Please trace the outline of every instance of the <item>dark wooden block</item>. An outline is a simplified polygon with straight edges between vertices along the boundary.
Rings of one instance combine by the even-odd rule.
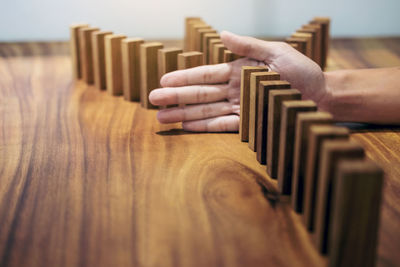
[[[317,64],[321,66],[321,47],[322,37],[321,26],[317,24],[309,24],[307,25],[303,25],[302,29],[299,30],[299,32],[306,32],[313,33],[315,37],[314,38],[314,44],[313,59]]]
[[[326,17],[316,17],[309,23],[312,24],[316,24],[321,26],[321,36],[322,34],[321,43],[321,68],[324,70],[327,64],[327,60],[328,56],[330,39],[330,18]]]
[[[332,194],[335,190],[335,176],[338,163],[341,160],[346,160],[361,159],[365,157],[364,150],[360,144],[354,142],[343,140],[326,140],[322,145],[320,166],[319,175],[319,180],[317,188],[317,195],[315,223],[315,232],[314,241],[318,250],[322,253],[326,253],[328,249],[328,232],[331,214],[331,200]]]
[[[304,191],[304,209],[303,218],[307,229],[314,232],[316,191],[316,189],[318,186],[318,176],[319,172],[321,151],[322,143],[325,140],[335,139],[347,140],[349,135],[349,131],[347,128],[343,127],[324,125],[315,125],[310,127],[306,163],[306,173]]]
[[[382,196],[383,172],[381,168],[371,161],[360,161],[343,161],[338,164],[335,180],[336,180],[335,192],[332,192],[333,199],[332,222],[329,232],[329,266],[334,267],[338,266],[371,267],[375,265],[379,223],[380,205]]]
[[[282,103],[280,137],[279,149],[278,168],[278,187],[281,194],[291,195],[292,183],[293,158],[294,152],[294,146],[296,123],[297,114],[301,112],[309,112],[316,111],[317,107],[314,101],[310,100],[300,100],[296,101],[286,101]]]
[[[304,187],[306,158],[309,138],[309,130],[312,125],[316,125],[331,124],[333,121],[332,114],[325,112],[307,112],[297,114],[296,131],[294,145],[293,169],[292,182],[292,193],[291,197],[292,205],[293,209],[297,212],[302,212],[303,210]]]
[[[297,38],[301,38],[306,40],[306,48],[305,55],[311,59],[312,59],[313,51],[313,45],[312,34],[308,33],[294,32],[291,37]]]
[[[305,38],[289,37],[291,38],[287,38],[286,41],[288,44],[295,45],[294,47],[300,52],[305,55],[306,55],[307,51],[307,39]]]
[[[261,81],[259,85],[259,93],[257,111],[258,114],[256,128],[257,126],[256,145],[257,159],[260,164],[266,164],[267,146],[267,140],[268,118],[268,114],[269,90],[290,89],[290,84],[286,81],[280,81],[279,79],[280,77],[278,73],[274,72],[269,72],[271,78],[276,78],[276,80],[268,81]]]
[[[267,172],[272,179],[277,177],[278,162],[279,152],[279,143],[281,122],[281,118],[282,102],[290,100],[301,100],[301,94],[298,90],[294,89],[287,89],[285,90],[273,90],[269,91],[268,116],[267,139]]]

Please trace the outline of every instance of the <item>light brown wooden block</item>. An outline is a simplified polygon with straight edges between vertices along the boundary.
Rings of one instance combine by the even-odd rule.
[[[312,59],[313,53],[313,38],[312,34],[308,33],[304,33],[294,32],[291,37],[298,38],[302,38],[306,40],[306,51],[305,55],[311,59]]]
[[[259,66],[242,66],[241,74],[240,109],[239,137],[242,142],[248,142],[249,136],[249,122],[250,100],[250,77],[251,73],[256,72],[266,72],[268,68]]]
[[[329,49],[330,39],[330,18],[326,17],[316,17],[309,23],[312,24],[316,24],[321,25],[321,33],[322,37],[321,46],[321,66],[323,70],[324,70],[327,64],[327,61]]]
[[[296,131],[294,145],[294,156],[292,182],[292,194],[291,196],[292,206],[295,211],[299,213],[303,211],[304,185],[305,175],[305,169],[307,152],[309,137],[309,130],[312,125],[327,125],[332,124],[333,118],[331,114],[326,112],[307,112],[297,114]]]
[[[204,55],[204,59],[205,64],[209,64],[209,52],[210,40],[215,39],[221,40],[219,34],[215,33],[206,33],[203,38],[203,46],[202,44],[203,49],[202,51]]]
[[[200,42],[198,34],[198,31],[202,29],[211,29],[211,26],[203,22],[199,22],[201,23],[193,24],[191,26],[191,32],[192,30],[191,36],[192,40],[191,41],[192,45],[191,46],[191,50],[188,52],[193,51],[200,51]]]
[[[305,55],[306,55],[307,51],[307,39],[303,38],[299,38],[291,37],[286,39],[286,42],[291,45],[295,45],[295,49],[299,51],[301,53]]]
[[[335,190],[336,183],[335,178],[339,160],[346,160],[363,159],[365,156],[364,150],[360,144],[351,141],[335,140],[326,140],[322,145],[321,157],[319,175],[319,180],[317,190],[316,214],[315,219],[315,236],[314,241],[318,250],[322,253],[326,253],[328,250],[328,230],[330,226],[331,214],[331,201],[332,194]]]
[[[127,37],[124,35],[107,35],[105,38],[106,72],[106,76],[107,92],[111,95],[122,95],[123,91],[122,62],[121,41]]]
[[[314,35],[314,43],[313,48],[314,46],[313,57],[314,61],[321,66],[321,47],[322,37],[321,26],[317,24],[310,24],[306,25],[303,25],[302,29],[299,30],[299,32],[306,32],[313,33]]]
[[[214,61],[213,52],[214,46],[218,44],[222,44],[222,43],[221,39],[210,39],[209,41],[208,50],[209,48],[208,55],[208,64],[215,64],[213,63]]]
[[[194,19],[195,20],[190,20],[187,25],[187,29],[188,33],[187,38],[188,47],[187,45],[187,51],[193,51],[194,47],[194,31],[193,26],[196,25],[202,24],[205,25],[206,23],[201,19],[196,20]]]
[[[178,60],[177,65],[179,70],[181,70],[195,67],[203,65],[203,53],[195,51],[191,52],[187,52],[179,54],[178,55]]]
[[[261,81],[266,81],[270,79],[276,77],[273,75],[269,75],[267,71],[262,72],[255,72],[250,74],[250,92],[249,115],[249,131],[248,146],[252,151],[256,152],[257,146],[257,131],[256,126],[258,119],[257,107],[259,95],[259,85]]]
[[[104,44],[105,36],[112,34],[112,32],[108,31],[96,31],[92,33],[92,46],[93,56],[92,54],[93,61],[94,83],[96,88],[103,90],[106,89],[106,76],[105,53],[105,46]]]
[[[79,35],[80,49],[80,53],[81,59],[80,57],[81,66],[82,78],[86,83],[91,84],[94,82],[93,61],[92,41],[91,36],[92,33],[99,30],[99,28],[89,27],[85,28],[81,28],[78,30],[80,37]]]
[[[218,32],[217,31],[211,28],[206,28],[202,29],[198,29],[196,33],[196,41],[197,47],[196,51],[203,52],[203,41],[205,34],[214,33],[214,34]]]
[[[267,140],[268,118],[268,114],[269,92],[271,90],[290,89],[290,84],[286,81],[280,81],[280,75],[275,72],[268,72],[268,75],[270,75],[271,80],[265,81],[261,81],[259,84],[259,93],[257,109],[258,116],[257,119],[257,138],[256,142],[257,148],[256,147],[257,157],[257,161],[261,164],[266,164],[267,146]]]
[[[308,230],[314,231],[315,227],[315,214],[316,190],[318,187],[318,177],[320,166],[321,149],[323,141],[328,140],[347,140],[349,135],[348,129],[343,127],[324,125],[314,125],[310,127],[306,163],[306,173],[304,189],[304,200],[303,198],[304,207],[303,220]]]
[[[122,40],[122,58],[123,80],[123,91],[124,99],[130,101],[140,101],[140,81],[141,77],[140,72],[140,45],[144,43],[144,40],[140,38],[130,38],[128,39]]]
[[[178,70],[178,55],[182,53],[183,51],[182,49],[178,48],[164,48],[159,50],[158,51],[158,79],[161,80],[162,76],[168,73],[173,71]]]
[[[277,176],[278,167],[280,135],[282,103],[285,101],[294,100],[301,100],[301,94],[298,90],[294,89],[287,89],[285,90],[273,90],[269,91],[268,118],[267,143],[267,172],[271,178],[275,179]]]
[[[310,58],[318,64],[317,59],[316,61],[316,56],[317,46],[319,45],[317,41],[316,29],[307,29],[301,28],[296,31],[296,33],[301,33],[310,34],[311,36],[311,48],[312,46],[311,56]]]
[[[158,50],[163,48],[163,44],[158,42],[153,42],[149,43],[145,43],[140,46],[140,55],[141,85],[140,98],[141,102],[141,106],[145,108],[157,108],[149,102],[148,97],[151,91],[156,88],[160,87],[158,77]]]
[[[82,78],[81,66],[80,59],[81,58],[80,54],[81,54],[80,50],[79,31],[80,29],[89,27],[89,25],[87,24],[78,24],[74,25],[70,25],[70,51],[72,64],[73,76],[76,80]]]
[[[297,114],[301,112],[311,112],[317,110],[317,106],[315,102],[310,100],[300,100],[296,101],[286,101],[282,103],[282,112],[280,134],[279,152],[278,165],[278,188],[281,194],[290,195],[292,187],[293,159],[294,153],[294,145],[296,124]]]
[[[383,177],[383,170],[371,161],[343,161],[338,164],[337,170],[335,190],[332,194],[332,202],[333,206],[332,215],[332,225],[329,230],[329,267],[341,266],[364,267],[371,267],[375,266],[379,224],[380,210],[380,206],[382,197]]]
[[[213,49],[213,62],[212,60],[211,64],[216,64],[223,63],[224,55],[224,51],[228,49],[222,44],[214,44]]]
[[[185,28],[184,45],[184,50],[187,51],[189,50],[189,45],[190,47],[189,41],[191,36],[190,35],[189,24],[201,21],[203,20],[199,17],[186,17],[185,20]]]

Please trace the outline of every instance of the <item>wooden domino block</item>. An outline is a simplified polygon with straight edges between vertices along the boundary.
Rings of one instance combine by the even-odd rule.
[[[208,50],[209,48],[208,53],[208,64],[215,64],[213,63],[214,61],[213,53],[214,49],[214,46],[218,44],[222,44],[222,43],[221,39],[210,39],[209,41]]]
[[[267,172],[271,178],[275,179],[277,176],[278,167],[279,151],[280,138],[281,118],[282,104],[284,101],[295,100],[301,100],[301,94],[298,90],[294,89],[287,89],[285,90],[273,90],[269,91],[268,115],[267,146]]]
[[[307,39],[303,38],[299,38],[291,37],[286,39],[286,42],[291,45],[297,50],[301,53],[305,55],[306,55],[307,51]]]
[[[345,160],[363,159],[365,155],[364,149],[357,143],[345,140],[327,140],[322,145],[320,165],[319,176],[319,180],[317,188],[317,197],[315,219],[315,235],[314,241],[318,250],[322,253],[327,253],[328,249],[328,230],[330,225],[331,213],[331,200],[332,194],[335,190],[336,183],[335,178],[336,170],[338,166],[338,161]]]
[[[158,77],[158,50],[163,48],[163,44],[158,42],[152,42],[148,43],[140,44],[140,54],[141,86],[140,94],[141,106],[145,108],[157,108],[152,105],[149,101],[148,97],[151,91],[156,88],[160,87]]]
[[[293,160],[294,150],[295,133],[297,115],[301,112],[311,112],[317,110],[317,106],[314,101],[308,100],[299,100],[297,101],[286,101],[282,103],[280,137],[279,149],[278,166],[278,188],[281,194],[289,195],[291,194],[292,184]]]
[[[216,39],[220,41],[222,43],[220,39],[220,38],[219,34],[215,33],[206,33],[203,38],[203,43],[202,48],[204,49],[200,52],[203,52],[205,61],[204,59],[205,64],[209,64],[210,63],[209,58],[209,53],[210,47],[209,49],[210,44],[210,40],[212,40]]]
[[[221,43],[222,44],[214,44],[213,49],[213,62],[212,60],[211,64],[216,64],[223,63],[224,57],[224,51],[228,49]]]
[[[190,45],[189,41],[191,38],[191,34],[189,25],[195,23],[197,23],[203,20],[199,17],[186,17],[185,20],[185,28],[184,45],[184,50],[187,51],[189,50]]]
[[[299,113],[297,116],[295,139],[294,144],[294,148],[292,184],[292,193],[291,198],[293,210],[300,213],[303,211],[304,185],[305,175],[306,170],[305,169],[310,127],[313,125],[328,125],[333,123],[333,118],[331,114],[326,112],[308,112],[304,113]]]
[[[194,36],[193,27],[194,25],[205,24],[205,23],[201,18],[195,19],[195,18],[193,19],[188,21],[187,24],[186,30],[187,32],[186,36],[187,38],[187,47],[185,47],[185,51],[193,51],[194,43]]]
[[[315,29],[305,28],[301,28],[296,31],[296,33],[300,33],[309,34],[311,35],[311,48],[312,46],[311,56],[310,58],[318,64],[317,59],[317,47],[319,47],[319,43],[317,41],[317,33],[316,35],[317,30]]]
[[[92,41],[91,36],[93,32],[98,31],[99,31],[99,28],[89,27],[85,28],[85,27],[78,30],[79,34],[80,50],[80,57],[82,78],[85,82],[89,84],[93,84],[94,83],[93,60]]]
[[[375,266],[379,224],[380,206],[382,197],[383,175],[383,170],[374,163],[370,161],[354,161],[339,162],[337,170],[335,192],[332,192],[333,199],[332,222],[329,232],[329,267],[341,266],[364,267],[371,267]]]
[[[191,32],[192,30],[191,36],[192,40],[191,41],[192,45],[191,46],[191,50],[189,51],[199,51],[200,47],[200,42],[198,34],[198,31],[204,29],[211,29],[211,26],[203,22],[200,23],[191,25]]]
[[[178,48],[164,48],[159,50],[158,51],[158,79],[161,80],[162,76],[168,73],[173,71],[178,70],[178,55],[182,53],[183,51],[182,49]]]
[[[314,46],[313,44],[314,49],[313,54],[313,58],[316,63],[321,66],[321,47],[322,37],[321,26],[317,24],[310,24],[306,25],[303,25],[302,29],[299,30],[299,32],[313,33],[314,35]]]
[[[310,58],[312,59],[313,53],[313,38],[312,34],[308,33],[304,33],[294,32],[291,37],[298,38],[302,38],[306,40],[306,50],[305,55]]]
[[[271,75],[266,71],[263,72],[255,72],[250,74],[250,91],[249,114],[249,131],[248,146],[252,151],[256,152],[257,146],[257,126],[258,116],[257,107],[259,96],[259,85],[261,81],[266,81],[275,79],[276,75],[273,74]]]
[[[105,52],[106,58],[105,56],[106,68],[106,76],[107,92],[111,95],[122,95],[123,91],[122,62],[121,41],[127,37],[124,35],[106,35],[105,38]]]
[[[240,115],[239,132],[240,140],[243,142],[248,142],[249,138],[249,121],[250,99],[250,77],[251,73],[256,72],[266,72],[268,68],[259,66],[242,66],[241,74],[240,105]]]
[[[106,89],[106,76],[105,53],[105,46],[104,44],[105,36],[113,34],[109,31],[96,31],[92,33],[92,46],[93,56],[92,54],[93,61],[93,65],[94,81],[95,87],[101,90]]]
[[[140,54],[140,47],[144,42],[144,40],[140,38],[130,38],[128,39],[122,40],[122,59],[123,81],[123,91],[124,99],[128,101],[140,101]]]
[[[306,174],[304,188],[304,200],[303,198],[304,207],[303,220],[307,229],[310,231],[314,231],[315,221],[315,213],[316,191],[319,182],[318,177],[320,166],[321,149],[323,141],[335,139],[336,140],[347,140],[349,135],[349,130],[344,127],[325,125],[314,125],[310,127],[306,163]]]
[[[275,72],[267,72],[270,76],[271,80],[265,81],[261,81],[259,84],[259,92],[257,108],[257,112],[258,114],[256,128],[257,132],[256,139],[257,137],[256,143],[257,161],[261,164],[266,164],[267,146],[267,140],[268,118],[268,111],[269,95],[269,91],[272,90],[290,89],[291,85],[286,81],[280,81],[280,75]]]
[[[81,58],[80,54],[81,54],[80,50],[79,31],[80,29],[89,27],[89,25],[87,24],[78,24],[70,26],[70,50],[72,63],[73,73],[73,77],[76,79],[81,79],[82,77],[80,58]]]
[[[204,28],[202,29],[198,29],[196,33],[196,42],[197,48],[196,46],[196,51],[203,52],[203,41],[205,34],[214,33],[214,34],[218,32],[217,31],[211,28]]]
[[[203,53],[195,51],[191,52],[187,52],[179,54],[178,53],[177,65],[179,70],[191,68],[203,65]]]
[[[317,24],[321,26],[321,33],[322,37],[321,46],[321,68],[324,70],[327,64],[327,59],[329,50],[330,38],[330,18],[324,17],[316,17],[309,23],[312,24]]]

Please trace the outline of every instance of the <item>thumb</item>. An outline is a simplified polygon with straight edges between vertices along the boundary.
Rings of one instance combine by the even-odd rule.
[[[243,56],[267,63],[267,64],[273,60],[273,58],[277,56],[277,42],[269,42],[250,37],[236,35],[227,31],[223,31],[220,35],[223,43],[228,49],[239,56]]]

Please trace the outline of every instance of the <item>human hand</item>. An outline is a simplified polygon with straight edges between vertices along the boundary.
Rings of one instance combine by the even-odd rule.
[[[249,37],[238,36],[228,32],[221,32],[221,38],[225,46],[234,53],[244,57],[233,62],[199,67],[172,72],[163,76],[160,83],[164,88],[154,90],[150,93],[149,100],[154,105],[191,104],[186,106],[164,109],[159,111],[157,117],[161,123],[167,123],[182,122],[183,129],[190,131],[215,132],[225,132],[238,131],[240,110],[240,78],[242,66],[267,66],[273,71],[280,73],[282,80],[286,80],[291,83],[292,87],[301,91],[304,98],[314,100],[323,110],[329,94],[326,88],[324,75],[319,66],[314,62],[287,44],[280,42],[268,42]]]

